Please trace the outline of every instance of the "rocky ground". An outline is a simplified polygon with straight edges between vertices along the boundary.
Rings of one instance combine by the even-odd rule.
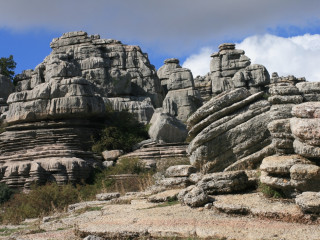
[[[236,194],[214,196],[214,202],[202,208],[192,208],[181,205],[177,202],[153,203],[177,194],[178,190],[171,190],[156,196],[147,196],[142,194],[125,196],[107,201],[96,201],[77,204],[69,207],[67,212],[40,219],[30,219],[17,226],[0,226],[0,239],[33,240],[48,239],[101,239],[137,239],[216,239],[298,239],[320,239],[319,217],[314,215],[304,215],[298,207],[292,202],[284,200],[267,199],[260,193]]]

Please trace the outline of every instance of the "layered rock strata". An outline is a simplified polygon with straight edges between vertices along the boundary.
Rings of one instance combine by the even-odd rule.
[[[271,119],[272,121],[268,124],[268,128],[271,134],[272,138],[272,144],[275,150],[278,155],[289,154],[294,153],[293,144],[294,139],[291,132],[290,125],[290,119],[292,116],[291,111],[293,106],[303,102],[303,98],[300,94],[298,88],[292,84],[283,82],[282,83],[272,84],[269,90],[270,96],[268,100],[272,105],[270,111]]]
[[[292,197],[299,193],[306,191],[320,191],[320,184],[319,186],[320,179],[320,167],[316,165],[311,161],[299,155],[288,155],[284,156],[271,156],[264,159],[260,167],[261,173],[260,182],[278,190],[279,190],[287,196]]]
[[[161,144],[155,142],[151,142],[142,146],[138,149],[130,153],[124,155],[119,158],[120,162],[124,158],[137,158],[143,162],[147,168],[156,168],[159,166],[161,166],[163,161],[169,162],[174,162],[177,160],[183,160],[186,162],[188,161],[187,152],[186,153],[187,144],[183,143]]]
[[[104,115],[107,106],[117,110],[128,110],[136,114],[139,120],[146,123],[151,119],[154,109],[162,105],[163,98],[161,86],[154,67],[138,46],[123,45],[120,41],[109,39],[102,39],[97,35],[89,36],[84,32],[71,32],[64,34],[59,38],[53,40],[50,45],[52,49],[51,54],[33,70],[27,70],[15,77],[16,92],[11,94],[6,101],[9,105],[8,110],[3,115],[9,127],[0,136],[1,151],[0,170],[0,180],[7,183],[13,187],[29,187],[32,182],[44,183],[51,180],[60,183],[75,182],[88,177],[91,167],[97,164],[97,158],[90,150],[90,144],[91,135],[100,130],[101,126],[98,119]]]
[[[273,153],[273,149],[269,146],[271,142],[271,137],[266,125],[270,122],[269,108],[270,110],[270,103],[263,98],[264,94],[263,92],[252,94],[245,88],[238,88],[234,90],[223,92],[206,103],[195,112],[187,121],[189,131],[189,135],[193,138],[188,147],[188,152],[190,155],[190,162],[203,172],[217,172],[226,170],[249,169],[253,169],[258,167],[264,157]]]
[[[320,102],[306,102],[293,107],[292,112],[294,117],[290,119],[290,127],[294,137],[295,138],[293,146],[296,153],[309,159],[313,161],[318,164],[320,164],[320,111]]]
[[[7,99],[9,95],[13,92],[14,88],[13,83],[8,78],[3,75],[0,74],[0,119],[3,118],[2,114],[6,111],[8,110]]]
[[[265,86],[270,83],[270,77],[268,72],[264,66],[256,64],[251,65],[250,59],[244,55],[245,53],[243,50],[235,49],[235,44],[229,43],[224,43],[219,46],[219,52],[211,54],[212,59],[210,65],[210,74],[212,85],[212,92],[214,96],[222,92],[227,90],[241,87],[245,87],[253,93],[265,90]]]

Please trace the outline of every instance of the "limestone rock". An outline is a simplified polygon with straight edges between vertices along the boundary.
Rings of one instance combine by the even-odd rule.
[[[202,101],[199,92],[195,90],[193,78],[192,74],[190,70],[185,68],[177,68],[170,71],[170,76],[167,81],[166,88],[168,92],[163,102],[163,111],[168,113],[175,117],[183,122],[185,122],[192,113],[196,111],[196,109],[202,105]]]
[[[121,150],[110,150],[108,151],[103,151],[102,153],[104,160],[109,161],[113,161],[117,159],[122,155],[123,155],[124,152]]]
[[[198,76],[195,78],[194,79],[195,89],[199,92],[201,97],[203,100],[204,101],[208,101],[211,99],[212,95],[212,89],[211,85],[212,85],[211,81],[210,74],[208,74],[204,76]]]
[[[245,88],[239,88],[228,92],[225,92],[215,97],[198,109],[188,120],[189,136],[193,138],[188,147],[188,152],[190,155],[190,163],[200,169],[205,173],[222,171],[226,169],[231,165],[237,163],[246,169],[255,169],[268,151],[264,149],[271,143],[270,134],[266,126],[270,121],[269,111],[270,107],[269,101],[263,100],[263,92],[252,94]],[[245,158],[246,163],[242,162]]]
[[[297,196],[295,200],[297,205],[301,208],[303,212],[310,213],[320,213],[320,192],[305,192]]]
[[[139,122],[146,124],[150,121],[154,112],[154,108],[151,100],[150,97],[142,97],[129,96],[127,97],[120,97],[104,98],[104,100],[106,105],[111,107],[113,110],[118,111],[128,111],[134,114]]]
[[[211,55],[212,59],[210,65],[210,75],[212,86],[212,92],[214,96],[227,90],[242,87],[247,87],[251,93],[255,93],[265,89],[265,85],[269,84],[270,78],[268,71],[266,70],[264,66],[255,64],[251,65],[250,59],[244,55],[244,51],[236,49],[234,44],[227,44],[228,47],[223,47],[219,48],[219,52]],[[224,46],[223,44],[219,46]]]
[[[100,201],[104,201],[113,199],[118,198],[120,197],[120,193],[116,192],[112,193],[101,193],[96,195],[96,199]]]
[[[208,194],[220,194],[237,192],[245,190],[249,186],[248,182],[248,178],[244,171],[232,171],[228,172],[225,172],[213,173],[205,175],[196,185],[196,187],[198,187],[202,189]]]
[[[320,86],[319,82],[301,82],[296,85],[299,90],[302,94],[303,97],[306,102],[313,101],[320,101]]]
[[[154,202],[154,203],[170,201],[171,200],[176,199],[178,194],[179,194],[180,190],[181,189],[171,189],[173,190],[168,190],[148,197],[148,201],[150,202]]]
[[[186,127],[183,123],[178,120],[170,115],[159,111],[154,114],[151,121],[151,126],[148,132],[150,137],[154,140],[159,141],[161,141],[167,143],[184,142],[187,136],[187,132]]]
[[[302,118],[320,118],[320,102],[307,102],[294,106],[292,109],[292,113],[295,117]]]
[[[115,162],[113,161],[103,161],[102,163],[103,167],[108,168],[114,166]]]
[[[169,161],[170,163],[176,161],[188,163],[188,159],[186,151],[187,145],[184,143],[167,144],[163,143],[158,143],[152,142],[154,143],[147,144],[136,150],[130,153],[124,155],[119,158],[120,160],[123,158],[137,158],[144,164],[146,168],[152,168],[157,169],[163,165],[164,163]]]
[[[167,169],[165,174],[166,174],[167,177],[189,177],[191,174],[196,172],[196,170],[193,166],[189,165],[175,165],[177,166],[172,166]]]
[[[260,181],[265,184],[271,187],[276,189],[280,189],[283,193],[290,197],[296,193],[294,192],[315,191],[319,191],[320,189],[319,185],[320,177],[320,167],[316,166],[314,163],[303,157],[298,155],[290,155],[286,156],[271,156],[264,159],[260,167],[261,173]]]
[[[187,205],[191,207],[201,207],[205,205],[205,204],[209,202],[209,197],[205,191],[201,188],[197,187],[193,187],[192,190],[191,190],[184,195],[182,203]]]
[[[158,69],[157,74],[161,82],[161,85],[166,95],[168,91],[168,81],[173,70],[180,68],[182,67],[179,64],[179,60],[175,58],[169,58],[171,59],[166,59],[163,66]]]

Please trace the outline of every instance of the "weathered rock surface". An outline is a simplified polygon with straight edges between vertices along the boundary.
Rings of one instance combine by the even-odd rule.
[[[211,99],[212,95],[212,87],[211,80],[209,72],[207,75],[203,76],[198,76],[195,78],[194,79],[195,89],[199,91],[201,98],[204,100],[202,101],[207,101]]]
[[[261,91],[265,89],[265,85],[269,84],[270,80],[269,74],[265,67],[257,64],[251,65],[250,59],[243,54],[246,53],[242,50],[235,49],[235,44],[228,43],[226,44],[221,44],[219,47],[219,52],[211,55],[212,59],[210,65],[210,74],[212,85],[212,93],[215,95],[227,90],[242,87],[250,88],[250,92],[255,93]]]
[[[320,189],[319,185],[320,179],[320,167],[317,166],[312,162],[305,158],[298,155],[290,155],[286,156],[271,156],[264,159],[260,167],[261,173],[260,181],[265,184],[275,189],[279,189],[288,196],[294,196],[297,192],[312,191],[319,191]]]
[[[104,151],[103,150],[102,155],[104,159],[104,160],[109,161],[113,161],[117,160],[120,156],[124,154],[123,150],[108,150],[110,151],[106,150],[108,151]]]
[[[12,187],[23,187],[27,188],[34,182],[41,184],[50,181],[55,181],[60,184],[70,182],[77,182],[85,179],[89,176],[92,166],[97,166],[97,157],[88,148],[90,145],[90,136],[95,132],[100,130],[99,125],[93,126],[89,121],[81,120],[63,120],[59,121],[49,121],[33,123],[26,123],[18,124],[8,127],[6,131],[0,135],[0,181],[5,182]]]
[[[196,172],[196,168],[190,165],[174,165],[176,166],[172,166],[167,169],[165,175],[168,177],[189,177],[191,174]]]
[[[195,186],[190,187],[187,191],[183,191],[179,193],[178,198],[182,204],[184,204],[190,207],[201,207],[210,201],[208,194],[205,192],[203,188]]]
[[[318,161],[320,158],[320,135],[319,131],[320,121],[320,106],[319,102],[308,102],[293,106],[292,113],[294,117],[290,119],[290,127],[294,137],[295,138],[293,146],[296,153],[301,155],[305,157],[313,159],[314,161]]]
[[[320,192],[303,192],[303,193],[297,196],[295,200],[297,205],[301,208],[303,212],[310,213],[320,213]]]
[[[267,99],[272,105],[270,112],[271,117],[271,121],[268,125],[268,130],[270,131],[272,138],[272,145],[278,155],[290,154],[294,154],[293,144],[294,138],[291,131],[290,126],[290,119],[292,116],[291,111],[293,107],[297,104],[302,103],[303,99],[299,92],[298,88],[291,83],[290,81],[286,82],[281,82],[279,83],[275,83],[270,86],[269,93],[272,95]]]
[[[216,172],[225,170],[249,169],[253,169],[257,167],[265,156],[269,156],[271,149],[267,147],[271,142],[270,134],[266,126],[270,121],[269,111],[270,107],[269,101],[263,100],[263,92],[252,94],[245,88],[240,88],[223,93],[213,98],[197,110],[188,120],[189,135],[193,138],[188,147],[188,152],[190,155],[190,163],[199,168],[201,166],[202,172]]]
[[[167,113],[163,113],[161,109],[158,109],[154,114],[150,122],[151,126],[148,132],[151,139],[158,142],[171,143],[184,142],[188,134],[186,127],[183,123],[171,115]]]
[[[49,178],[56,179],[57,183],[71,182],[87,177],[97,158],[90,150],[90,139],[101,127],[95,118],[104,116],[106,104],[110,105],[116,110],[127,109],[136,114],[138,119],[142,122],[147,123],[153,114],[154,108],[162,105],[163,98],[161,86],[154,67],[150,63],[146,54],[144,54],[138,46],[123,45],[120,41],[108,39],[102,39],[97,35],[89,36],[84,32],[69,32],[51,42],[52,53],[33,70],[27,70],[15,77],[16,91],[9,96],[7,101],[9,105],[8,110],[2,116],[10,126],[0,137],[1,151],[0,170],[0,180],[7,182],[12,186],[19,187],[28,187],[32,181],[44,183]],[[45,159],[50,160],[50,164],[45,165]],[[56,167],[53,158],[58,162]],[[42,159],[41,164],[37,159]]]
[[[105,201],[113,199],[118,198],[120,197],[120,193],[116,192],[112,193],[101,193],[96,195],[96,200],[103,201]]]
[[[157,74],[161,82],[161,85],[164,91],[165,95],[167,94],[168,90],[169,79],[172,72],[174,70],[181,67],[179,63],[179,59],[173,58],[169,58],[171,59],[166,59],[163,66],[158,69]]]
[[[153,142],[154,143],[147,144],[142,146],[138,149],[130,153],[124,155],[119,158],[120,160],[123,158],[137,158],[143,162],[147,167],[152,168],[157,168],[162,165],[162,162],[167,161],[171,161],[182,160],[188,162],[187,152],[186,151],[187,147],[187,143],[164,144],[157,143]]]
[[[308,102],[319,101],[320,101],[320,83],[318,82],[301,82],[296,85],[299,90],[304,98],[304,101]]]

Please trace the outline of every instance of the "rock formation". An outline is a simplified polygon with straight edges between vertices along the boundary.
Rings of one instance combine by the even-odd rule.
[[[264,92],[252,94],[245,88],[238,88],[234,90],[223,92],[206,103],[193,114],[188,120],[189,135],[193,138],[188,147],[188,152],[190,155],[190,163],[200,168],[204,172],[217,172],[225,170],[248,169],[252,169],[256,168],[264,157],[272,153],[270,146],[271,140],[267,125],[270,121],[269,111],[270,105],[268,101],[264,100]]]
[[[165,65],[158,70],[158,74],[161,81],[161,85],[163,86],[166,93],[165,98],[163,102],[163,112],[168,113],[184,123],[192,113],[196,111],[196,109],[202,105],[202,100],[199,93],[195,88],[194,83],[193,76],[190,70],[185,68],[181,68],[178,59],[167,59],[164,63]]]
[[[212,59],[210,65],[210,75],[212,83],[212,92],[214,96],[224,91],[235,88],[244,87],[248,88],[250,92],[255,93],[264,90],[266,85],[270,83],[270,77],[268,72],[264,66],[256,64],[251,65],[250,59],[246,56],[244,51],[242,50],[235,49],[235,44],[228,43],[224,43],[219,46],[219,52],[211,54]]]
[[[97,158],[90,150],[91,136],[102,128],[96,118],[103,117],[107,104],[117,110],[127,109],[136,114],[139,120],[146,123],[150,121],[154,108],[161,106],[163,98],[161,86],[154,67],[150,63],[146,54],[144,54],[138,46],[123,45],[120,41],[108,39],[102,39],[97,35],[89,36],[84,32],[69,32],[51,42],[52,53],[40,64],[33,70],[26,70],[15,78],[16,87],[15,92],[8,97],[9,91],[2,93],[3,80],[1,76],[1,92],[9,105],[8,110],[3,115],[9,125],[0,137],[0,181],[5,182],[13,187],[29,187],[32,182],[44,183],[49,180],[53,180],[62,183],[79,181],[88,177],[91,167],[97,164]]]

